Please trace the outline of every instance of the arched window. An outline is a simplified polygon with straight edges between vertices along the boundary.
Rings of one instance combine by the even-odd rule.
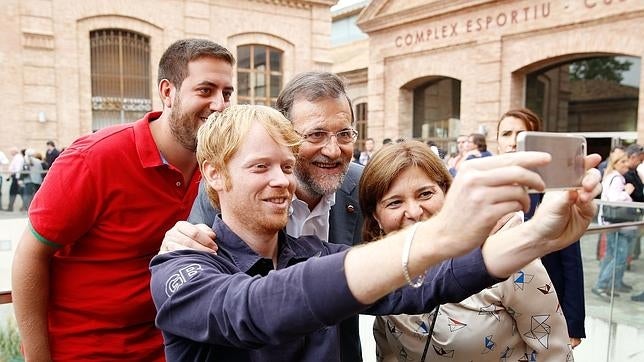
[[[451,124],[455,123],[460,117],[460,108],[461,82],[456,79],[444,77],[433,77],[414,88],[413,95],[413,137],[425,140],[431,140],[444,149],[448,149]]]
[[[527,75],[526,84],[526,106],[542,117],[544,130],[554,132],[595,132],[618,131],[636,131],[639,97],[640,59],[635,57],[619,56],[605,56],[579,59],[540,69]]]
[[[144,114],[152,109],[150,78],[150,53],[149,38],[141,34],[125,30],[115,29],[103,29],[90,32],[91,63],[92,107],[92,129],[96,130],[110,125],[131,122],[141,118]]]
[[[278,49],[262,45],[244,45],[237,48],[237,100],[239,104],[245,104],[274,105],[278,95],[281,90],[283,77],[282,64],[282,58],[283,52]]]

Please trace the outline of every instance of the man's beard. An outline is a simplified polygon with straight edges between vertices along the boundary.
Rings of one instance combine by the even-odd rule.
[[[339,189],[348,171],[348,164],[340,175],[323,175],[320,177],[315,177],[309,170],[316,167],[308,160],[303,162],[298,158],[296,166],[294,170],[298,183],[297,191],[302,192],[312,198],[320,198],[326,195],[332,194]]]
[[[171,134],[180,145],[191,152],[196,152],[197,142],[196,136],[198,128],[201,124],[199,116],[197,113],[189,114],[191,113],[182,113],[181,99],[177,94],[175,97],[174,104],[171,110],[169,122]]]

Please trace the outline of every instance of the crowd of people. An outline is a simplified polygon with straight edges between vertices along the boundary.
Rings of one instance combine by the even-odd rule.
[[[235,58],[228,49],[205,39],[184,39],[171,44],[160,58],[157,83],[163,110],[149,113],[134,123],[105,128],[75,141],[59,156],[29,206],[29,221],[16,250],[12,272],[13,304],[27,360],[224,360],[361,361],[362,353],[358,328],[358,314],[378,315],[375,328],[378,357],[383,360],[448,356],[457,361],[571,359],[573,349],[584,337],[583,284],[579,240],[596,214],[595,198],[600,192],[599,155],[588,155],[582,189],[529,194],[527,189],[544,190],[545,184],[531,168],[546,164],[551,156],[537,152],[515,152],[516,133],[538,129],[539,119],[527,109],[510,110],[498,122],[498,156],[491,157],[483,135],[459,136],[459,153],[447,160],[438,146],[400,138],[376,151],[373,138],[357,153],[352,106],[341,78],[332,73],[315,71],[297,74],[283,87],[273,108],[256,105],[230,105]]]
[[[455,176],[463,160],[464,161],[484,157],[488,157],[494,154],[487,149],[486,135],[478,133],[473,133],[468,135],[459,135],[456,140],[456,152],[450,154],[444,149],[440,147],[432,140],[426,140],[426,145],[444,162],[452,176]],[[362,150],[356,147],[354,151],[353,162],[366,166],[376,149],[374,138],[366,138]],[[405,142],[407,140],[403,137],[398,137],[395,141],[388,137],[383,139],[381,149],[386,146]]]
[[[620,297],[620,293],[633,293],[633,287],[624,281],[625,272],[630,266],[631,261],[639,258],[641,245],[641,235],[638,229],[623,228],[603,235],[606,239],[600,238],[601,245],[606,245],[600,250],[603,250],[598,277],[591,292],[603,300],[610,301],[612,297]],[[602,174],[602,188],[601,199],[605,201],[622,202],[644,202],[644,188],[643,184],[644,166],[644,149],[636,143],[625,147],[620,145],[613,148],[608,158],[599,167]],[[604,224],[623,221],[637,221],[637,215],[626,215],[624,220],[612,219],[607,213],[607,209],[600,209],[599,221]],[[631,295],[631,301],[644,302],[644,292]],[[631,211],[636,212],[635,207]]]
[[[8,152],[10,159],[0,150],[0,193],[0,210],[14,212],[15,202],[18,196],[22,202],[19,211],[27,211],[36,192],[39,189],[48,170],[60,153],[52,140],[46,142],[47,149],[44,158],[42,153],[32,148],[20,149],[13,147]],[[3,208],[2,189],[2,181],[9,183],[9,198],[7,208]]]

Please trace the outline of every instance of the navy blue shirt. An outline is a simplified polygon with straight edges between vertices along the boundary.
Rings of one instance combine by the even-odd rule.
[[[479,248],[463,257],[445,262],[428,271],[425,284],[419,289],[401,288],[370,306],[363,305],[354,298],[348,287],[344,269],[344,258],[349,247],[345,245],[326,243],[313,236],[305,236],[295,239],[280,231],[277,270],[273,270],[272,262],[258,255],[217,217],[212,228],[218,237],[218,255],[192,250],[179,251],[155,256],[150,265],[152,274],[151,285],[153,299],[158,312],[155,324],[163,331],[167,361],[200,361],[211,360],[234,361],[340,361],[339,322],[360,312],[376,315],[401,314],[418,314],[429,311],[438,303],[457,302],[499,281],[488,274]]]

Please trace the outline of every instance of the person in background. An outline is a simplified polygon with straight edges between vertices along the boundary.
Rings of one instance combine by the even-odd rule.
[[[563,249],[542,257],[541,261],[546,269],[557,293],[559,301],[567,323],[568,333],[571,339],[571,344],[574,349],[586,336],[585,329],[585,304],[583,270],[580,242],[578,241]],[[524,108],[510,110],[501,116],[497,126],[497,135],[498,155],[517,151],[517,137],[519,133],[526,131],[540,131],[541,120],[533,111]],[[543,194],[534,193],[530,194],[531,204],[530,210],[525,215],[526,220],[530,219],[543,198]]]
[[[4,172],[5,168],[9,163],[9,161],[5,154],[1,151],[0,152],[0,210],[5,210],[2,206],[2,185],[4,177]]]
[[[54,142],[50,140],[46,142],[47,149],[46,153],[45,158],[46,169],[49,169],[55,160],[59,155],[60,153],[58,149],[56,147]]]
[[[361,151],[357,148],[355,148],[353,152],[353,156],[352,161],[354,163],[360,164],[360,157]]]
[[[13,301],[26,361],[76,361],[97,360],[164,361],[164,351],[161,333],[154,325],[155,310],[150,292],[149,262],[158,251],[165,232],[177,222],[186,218],[197,192],[200,175],[195,154],[197,131],[209,116],[228,107],[233,89],[232,85],[234,57],[227,49],[206,39],[184,39],[172,43],[160,58],[157,85],[163,108],[162,112],[150,112],[137,122],[105,128],[76,140],[56,160],[31,205],[28,225],[15,251],[12,276]]]
[[[634,186],[634,190],[630,195],[633,202],[644,202],[644,185],[637,172],[637,168],[641,163],[641,158],[643,154],[642,147],[638,144],[630,144],[625,150],[626,155],[628,158],[628,164],[629,168],[627,172],[623,175],[625,179],[626,183],[630,184]]]
[[[465,160],[465,155],[467,151],[466,146],[468,139],[468,135],[459,135],[456,140],[457,144],[457,154],[452,156],[447,162],[447,166],[449,171],[452,176],[455,176],[461,163],[461,162]]]
[[[554,360],[565,361],[572,357],[566,326],[565,318],[558,311],[559,303],[548,274],[537,258],[507,279],[460,302],[441,305],[437,312],[415,315],[395,315],[376,317],[374,332],[378,361],[397,361],[400,356],[405,356],[406,360],[422,360],[426,344],[428,348],[427,360],[432,361],[449,356],[450,361],[494,361],[505,360],[511,356],[513,360]],[[429,219],[441,210],[452,181],[449,173],[441,161],[422,143],[415,141],[407,141],[380,151],[365,169],[360,184],[360,203],[365,216],[363,235],[366,243],[379,239],[417,222]],[[523,222],[523,212],[511,214],[497,226],[506,228]],[[435,320],[435,329],[430,337],[429,330]]]
[[[442,160],[444,161],[444,159],[446,156],[446,151],[441,148],[432,140],[427,140],[429,141],[426,141],[427,146]]]
[[[482,134],[477,133],[473,133],[468,136],[468,140],[466,146],[467,151],[465,156],[465,160],[469,160],[475,158],[487,157],[492,156],[491,152],[487,150],[487,146],[485,136]]]
[[[633,202],[644,202],[644,184],[639,176],[637,169],[642,162],[642,157],[644,157],[644,152],[641,145],[635,143],[630,145],[626,148],[626,152],[629,162],[629,170],[625,175],[624,173],[625,182],[634,186],[634,190],[630,195]],[[631,269],[632,260],[638,258],[640,253],[640,244],[641,234],[638,230],[637,236],[632,241],[629,250],[627,262],[627,270]]]
[[[618,297],[621,292],[627,293],[632,291],[632,286],[625,284],[623,280],[630,245],[639,233],[638,230],[620,229],[614,232],[608,233],[604,257],[601,262],[597,280],[591,292],[606,302],[610,302],[611,296]],[[632,201],[631,195],[634,190],[634,186],[625,182],[624,175],[629,171],[629,159],[627,153],[619,150],[612,153],[602,181],[602,187],[601,200],[608,201],[628,202]],[[600,222],[608,223],[600,214]]]
[[[346,245],[325,243],[313,235],[289,237],[284,232],[296,183],[296,155],[301,133],[279,112],[264,106],[241,105],[230,107],[199,130],[197,156],[207,187],[207,194],[220,211],[212,224],[221,245],[217,255],[203,251],[185,250],[157,255],[150,264],[152,293],[158,310],[156,323],[164,332],[167,360],[261,360],[336,361],[340,359],[339,322],[360,311],[376,314],[418,313],[440,302],[458,300],[489,283],[491,277],[503,277],[547,251],[562,247],[583,233],[595,212],[593,197],[599,191],[597,174],[591,172],[585,179],[583,190],[551,194],[533,221],[488,238],[489,232],[496,220],[508,212],[527,207],[527,187],[543,187],[542,179],[527,168],[546,163],[550,157],[542,153],[528,153],[471,162],[452,185],[454,193],[447,196],[443,209],[435,217],[374,243],[351,249]],[[598,156],[587,158],[590,167],[598,162]],[[495,197],[481,198],[492,187]],[[486,240],[481,249],[471,252],[482,240]],[[490,212],[482,215],[479,208]],[[472,205],[464,211],[462,205]]]
[[[602,176],[604,175],[606,167],[611,155],[617,150],[625,151],[625,147],[622,145],[617,145],[612,147],[608,157],[603,160],[600,163],[597,167],[597,168]]]
[[[11,182],[10,186],[9,195],[9,202],[8,206],[6,210],[12,212],[14,209],[15,200],[19,194],[22,199],[22,190],[21,181],[20,181],[23,169],[24,159],[23,155],[20,152],[17,147],[13,147],[10,149],[11,161],[9,167],[10,177],[6,180]]]
[[[374,142],[373,138],[367,138],[365,141],[364,150],[360,153],[359,162],[359,163],[363,165],[363,166],[367,164],[370,159],[373,155],[374,151]]]
[[[41,154],[37,154],[33,149],[27,149],[26,151],[23,168],[26,172],[23,178],[24,188],[23,197],[22,195],[25,210],[29,210],[30,205],[36,192],[40,187],[42,183],[43,163]]]

